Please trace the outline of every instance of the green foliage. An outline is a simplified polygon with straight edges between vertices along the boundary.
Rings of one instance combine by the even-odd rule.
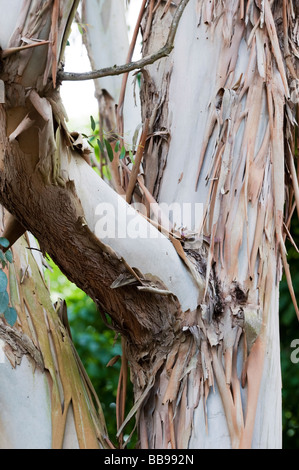
[[[8,248],[9,246],[9,242],[6,238],[2,237],[0,237],[0,245],[4,248]]]
[[[299,379],[299,363],[293,363],[291,360],[291,354],[294,349],[291,346],[292,341],[299,338],[299,325],[295,310],[291,300],[285,276],[284,275],[280,287],[280,324],[281,346],[281,358],[282,380],[283,385],[282,392],[282,397],[283,413],[282,417],[283,429],[283,448],[288,449],[299,449],[299,416],[298,401]],[[299,273],[296,269],[299,261],[299,255],[293,246],[287,241],[288,259],[292,275],[293,286],[296,294],[299,292]],[[299,245],[299,225],[298,220],[295,215],[292,225],[291,232],[297,246]]]
[[[69,323],[74,344],[79,355],[101,402],[111,440],[116,444],[118,443],[113,438],[116,434],[116,417],[115,413],[117,388],[120,369],[120,358],[112,367],[107,367],[108,362],[113,358],[122,354],[120,338],[117,337],[114,332],[105,325],[94,303],[83,291],[79,289],[65,277],[54,263],[50,261],[52,272],[49,271],[51,296],[53,303],[62,297],[66,300]],[[128,411],[132,404],[131,400],[132,392],[129,385]]]
[[[107,150],[108,156],[110,161],[112,162],[114,158],[114,153],[111,146],[110,142],[106,139],[104,137],[104,143]]]
[[[7,291],[8,281],[6,273],[3,270],[8,264],[13,262],[13,258],[12,254],[10,250],[7,250],[4,254],[3,248],[6,249],[9,247],[9,242],[6,238],[0,237],[0,262],[2,269],[0,267],[0,315],[3,315],[6,321],[10,326],[14,325],[17,319],[17,313],[14,307],[9,306],[9,296]]]
[[[0,273],[0,293],[4,293],[6,291],[8,282],[6,274],[1,270]]]
[[[94,150],[95,155],[105,169],[107,156],[111,162],[112,162],[116,154],[119,154],[119,159],[123,159],[127,153],[126,146],[120,142],[123,142],[123,137],[118,135],[115,133],[110,133],[103,131],[103,135],[100,135],[99,122],[96,122],[93,116],[90,116],[90,127],[91,131],[90,135],[82,134],[87,140],[89,144]],[[133,162],[133,154],[132,150],[129,150],[128,153]],[[108,173],[108,170],[106,168],[105,170],[107,174],[105,174],[106,177]],[[115,145],[111,146],[112,141]]]
[[[91,124],[91,128],[93,132],[95,132],[96,126],[95,121],[92,115],[90,117]]]

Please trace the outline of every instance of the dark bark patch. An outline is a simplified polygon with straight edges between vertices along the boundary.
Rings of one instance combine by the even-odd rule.
[[[237,305],[246,305],[248,300],[248,290],[246,293],[244,290],[240,285],[237,281],[233,282],[233,287],[231,291],[231,294],[233,299]]]

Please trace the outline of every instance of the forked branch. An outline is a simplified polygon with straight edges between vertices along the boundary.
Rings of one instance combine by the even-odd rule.
[[[89,72],[81,73],[66,72],[62,71],[58,73],[58,77],[59,81],[77,81],[88,80],[124,74],[136,70],[141,69],[146,66],[152,64],[158,60],[169,55],[174,47],[174,42],[178,26],[184,10],[190,0],[181,0],[177,8],[173,18],[166,43],[160,50],[137,61],[130,62],[119,66],[116,65]]]

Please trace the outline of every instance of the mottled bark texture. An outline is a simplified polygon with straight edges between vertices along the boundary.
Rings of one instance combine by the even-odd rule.
[[[215,384],[221,397],[232,447],[276,447],[281,445],[280,388],[278,316],[278,288],[283,263],[289,282],[291,293],[298,313],[285,256],[283,220],[288,226],[298,190],[298,184],[293,162],[296,145],[296,97],[292,91],[297,83],[298,19],[293,1],[269,2],[237,1],[227,2],[192,0],[187,7],[179,27],[172,55],[143,70],[141,95],[143,118],[150,117],[152,128],[143,160],[145,184],[158,202],[201,202],[204,206],[203,230],[206,292],[190,323],[188,342],[177,351],[176,360],[162,372],[147,405],[143,408],[140,423],[145,446],[226,446],[226,440],[200,435],[200,429],[204,424],[197,405],[203,406],[207,428],[212,428],[213,408],[208,399]],[[163,45],[175,7],[152,1],[142,23],[144,56]],[[177,371],[176,387],[171,395],[168,391]]]
[[[84,212],[73,181],[68,178],[68,161],[75,158],[80,169],[81,151],[66,128],[64,112],[55,83],[58,59],[60,55],[59,45],[64,44],[70,16],[74,13],[76,2],[68,4],[69,14],[65,3],[56,1],[41,5],[36,2],[24,9],[22,19],[9,44],[10,48],[23,45],[24,38],[32,36],[50,41],[49,45],[41,45],[27,51],[20,51],[2,60],[1,78],[5,84],[5,102],[1,104],[0,115],[1,170],[0,179],[1,202],[24,228],[37,237],[43,254],[48,253],[66,275],[89,295],[96,303],[103,315],[109,313],[114,328],[122,333],[126,341],[126,351],[131,367],[137,403],[153,380],[158,369],[181,333],[179,320],[180,306],[174,294],[164,295],[138,290],[137,286],[141,287],[164,288],[158,278],[148,277],[127,265],[124,260],[95,236],[87,225]],[[109,288],[122,275],[130,275],[134,279],[125,287]]]

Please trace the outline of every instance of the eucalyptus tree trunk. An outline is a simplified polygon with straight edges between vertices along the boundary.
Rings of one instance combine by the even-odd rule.
[[[279,285],[283,262],[294,299],[285,253],[283,219],[288,227],[298,187],[293,161],[294,149],[295,107],[290,98],[289,84],[296,86],[297,17],[291,2],[266,2],[259,4],[252,2],[210,2],[191,0],[186,8],[178,28],[173,53],[141,70],[142,77],[141,98],[143,123],[148,122],[146,145],[132,202],[142,202],[145,207],[157,201],[163,207],[189,207],[195,214],[198,203],[203,205],[201,226],[184,226],[182,210],[173,211],[172,223],[176,230],[175,238],[169,237],[185,262],[192,262],[197,274],[198,295],[195,303],[192,291],[178,316],[180,325],[164,363],[150,373],[150,386],[138,411],[138,423],[141,447],[149,448],[279,448],[281,444],[281,388],[278,309]],[[145,10],[141,27],[143,36],[143,57],[149,57],[165,45],[176,9],[174,3],[149,1]],[[127,171],[115,157],[112,184],[119,193],[128,195]],[[97,69],[101,68],[96,45],[90,41],[89,48],[92,66]],[[292,181],[285,180],[285,170],[290,166],[292,170]],[[132,376],[135,388],[139,381],[135,369]],[[87,15],[84,22],[89,23],[93,19]]]
[[[33,236],[28,231],[24,237],[25,228],[13,217],[1,207],[0,228],[1,236],[9,240],[12,247],[13,263],[5,270],[8,281],[9,304],[17,311],[17,320],[14,325],[8,323],[2,314],[0,318],[0,449],[105,448],[110,447],[101,406],[73,345],[67,319],[65,302],[59,302],[54,306],[51,301],[50,294],[44,275],[45,261]],[[51,22],[60,2],[27,2],[17,1],[10,3],[7,17],[3,12],[7,10],[7,2],[1,1],[0,8],[2,12],[1,33],[2,58],[5,71],[1,76],[1,172],[19,165],[14,156],[18,155],[21,167],[34,168],[39,155],[46,154],[55,145],[50,95],[46,98],[40,96],[48,85],[47,77],[44,73],[52,63],[48,56],[56,55],[55,46],[65,38],[64,30],[69,27],[76,7],[76,2],[65,2],[59,26],[61,30],[51,48],[49,41],[43,46],[45,39],[54,34]],[[9,188],[1,189],[9,197]],[[21,178],[27,179],[25,170]],[[33,208],[32,202],[27,201],[28,206]],[[35,48],[25,48],[31,44]],[[44,151],[38,154],[43,145]]]
[[[21,3],[9,20],[10,28],[3,42],[1,78],[5,87],[0,113],[0,200],[21,225],[35,235],[43,252],[48,253],[66,275],[95,300],[103,315],[110,315],[113,328],[122,334],[124,353],[129,363],[135,398],[134,406],[119,430],[120,436],[129,419],[136,415],[141,448],[276,448],[281,446],[281,415],[278,316],[278,289],[282,260],[286,270],[283,224],[287,227],[293,208],[293,196],[299,194],[293,158],[296,121],[288,83],[296,80],[297,14],[291,2],[263,2],[184,0],[177,6],[187,5],[179,22],[172,54],[141,70],[141,97],[143,129],[133,166],[127,154],[124,160],[114,148],[111,188],[87,163],[80,139],[68,133],[57,87],[57,72],[69,22],[77,2],[41,1]],[[144,1],[142,26],[144,55],[150,55],[165,44],[178,2]],[[123,129],[122,113],[118,113],[110,130],[115,133]],[[31,43],[34,37],[35,47],[11,52],[11,48]],[[183,210],[166,211],[167,205],[181,203]],[[203,207],[200,225],[197,219],[198,203]],[[137,213],[129,203],[144,203]],[[188,207],[195,217],[183,217]],[[114,98],[112,90],[106,90],[105,96]],[[101,443],[106,446],[104,424]],[[36,39],[51,43],[36,45]],[[164,206],[164,213],[157,207],[156,202]]]
[[[278,293],[283,261],[290,284],[288,267],[285,257],[283,222],[287,224],[294,209],[292,200],[298,189],[296,172],[292,171],[292,179],[289,189],[285,169],[293,168],[295,127],[296,96],[290,94],[289,84],[295,86],[297,78],[297,40],[298,14],[292,2],[244,2],[237,0],[229,2],[210,2],[191,0],[187,6],[178,28],[173,52],[171,56],[143,69],[141,98],[143,119],[150,117],[152,126],[143,161],[146,187],[159,203],[202,203],[204,208],[201,228],[203,240],[200,250],[186,249],[185,253],[194,257],[204,273],[205,292],[199,297],[197,307],[181,317],[186,337],[156,377],[156,383],[143,406],[139,423],[143,446],[176,446],[180,448],[224,448],[228,447],[279,448],[281,444],[281,385],[279,344]],[[150,55],[164,45],[175,8],[168,2],[151,2],[142,23],[144,56]]]

